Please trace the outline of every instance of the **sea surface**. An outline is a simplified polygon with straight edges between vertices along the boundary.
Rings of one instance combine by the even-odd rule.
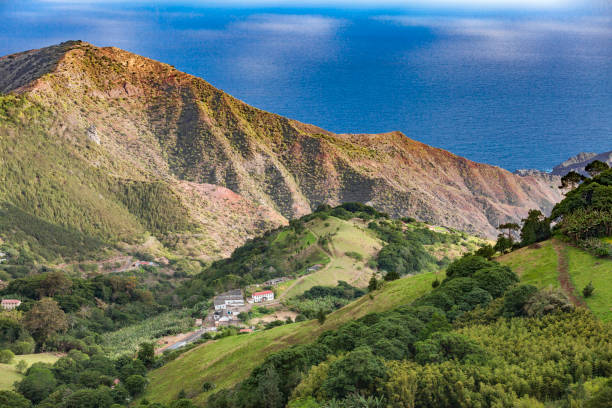
[[[15,2],[0,0],[0,55],[54,44],[71,39],[81,39],[99,46],[116,46],[167,63],[204,79],[251,105],[340,133],[375,133],[399,130],[407,136],[477,161],[497,165],[512,171],[519,168],[548,169],[580,151],[612,151],[612,20],[606,7],[582,7],[548,10],[469,10],[376,8],[268,7],[251,5],[203,6],[205,2],[169,3],[57,0]]]

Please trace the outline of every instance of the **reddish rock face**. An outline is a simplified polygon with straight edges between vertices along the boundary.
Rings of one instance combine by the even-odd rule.
[[[170,66],[114,48],[98,48],[82,42],[72,42],[0,58],[0,91],[20,94],[53,112],[59,120],[47,130],[54,137],[69,139],[86,134],[86,128],[94,125],[100,140],[100,148],[83,155],[80,144],[73,144],[76,153],[91,165],[125,179],[164,180],[181,199],[193,220],[203,226],[225,254],[254,233],[285,223],[286,219],[306,214],[321,203],[336,204],[351,201],[363,202],[396,216],[408,216],[490,237],[497,236],[496,227],[501,223],[520,220],[533,207],[548,213],[562,196],[557,183],[536,174],[523,177],[493,166],[476,163],[410,139],[399,132],[372,135],[336,134],[251,107],[219,90],[203,80],[178,71]]]

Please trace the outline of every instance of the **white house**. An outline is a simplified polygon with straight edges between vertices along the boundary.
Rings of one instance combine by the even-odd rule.
[[[217,310],[225,310],[226,308],[226,303],[224,299],[215,298],[214,301],[214,309]]]
[[[3,299],[1,302],[1,307],[6,310],[11,310],[16,308],[19,307],[22,302],[20,300],[14,299]]]
[[[254,302],[258,303],[260,302],[274,300],[274,292],[270,290],[266,290],[268,291],[257,292],[253,293],[252,296]]]

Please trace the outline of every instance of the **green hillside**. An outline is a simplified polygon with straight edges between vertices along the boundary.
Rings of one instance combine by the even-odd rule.
[[[550,240],[529,247],[525,247],[504,255],[497,259],[500,263],[510,266],[520,277],[522,282],[540,287],[545,287],[549,286],[558,287],[559,285],[557,268],[558,262],[558,257],[552,245],[552,241]]]
[[[580,301],[584,301],[597,317],[605,321],[612,321],[612,258],[598,258],[583,250],[570,245],[555,238],[554,239],[524,248],[499,257],[498,261],[513,268],[519,275],[523,283],[534,285],[541,288],[549,286],[560,287],[559,274],[559,260],[564,258],[571,281],[572,289],[571,294]],[[584,299],[582,295],[582,289],[591,282],[595,288],[592,296]],[[563,288],[567,293],[570,288]]]
[[[197,403],[204,403],[209,393],[201,393],[201,387],[204,382],[212,382],[219,388],[231,387],[248,376],[253,368],[260,364],[272,352],[280,350],[292,345],[311,342],[324,331],[336,328],[342,324],[374,312],[382,312],[410,302],[431,289],[431,284],[436,278],[435,273],[424,273],[385,283],[387,284],[371,298],[367,295],[329,315],[322,326],[315,320],[286,325],[246,335],[228,337],[201,345],[187,352],[159,369],[152,371],[149,377],[151,381],[145,397],[151,401],[168,402],[173,400],[183,388],[188,395],[194,396]]]
[[[273,278],[284,277],[291,279],[276,290],[283,299],[297,296],[314,286],[335,286],[340,280],[357,287],[365,288],[374,272],[382,276],[390,273],[395,274],[395,278],[405,275],[438,270],[463,253],[475,250],[487,241],[445,228],[438,229],[411,219],[394,220],[370,207],[356,203],[346,203],[334,208],[323,206],[311,214],[291,221],[289,226],[270,231],[248,242],[234,251],[231,257],[214,262],[193,279],[185,283],[180,292],[182,297],[194,303],[205,300],[202,294],[202,287],[214,287],[219,291],[232,288],[252,286]]]
[[[293,346],[267,355],[245,380],[230,389],[220,387],[205,401],[208,408],[279,408],[287,406],[292,408],[409,406],[418,408],[529,407],[606,407],[596,401],[605,401],[612,388],[611,326],[584,308],[574,306],[566,296],[554,289],[537,289],[531,285],[521,284],[519,276],[508,267],[478,256],[470,255],[448,265],[445,280],[415,299],[407,297],[400,307],[354,319],[324,333],[313,342]],[[201,405],[198,393],[190,395]]]

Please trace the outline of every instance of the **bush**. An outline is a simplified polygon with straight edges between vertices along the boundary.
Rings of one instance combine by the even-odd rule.
[[[28,368],[28,365],[26,361],[24,360],[19,360],[19,361],[16,366],[17,371],[22,374],[24,375]]]
[[[467,255],[457,260],[452,262],[448,267],[446,271],[447,278],[470,277],[477,271],[485,268],[496,264],[482,257],[473,255]]]
[[[492,259],[496,252],[495,248],[489,244],[486,244],[482,246],[475,252],[475,255],[480,256],[487,259]]]
[[[363,255],[357,252],[351,251],[345,253],[346,256],[356,260],[357,261],[362,261],[363,259]]]
[[[131,396],[136,396],[141,394],[145,390],[147,383],[147,379],[140,375],[132,375],[127,378],[125,382],[125,386],[127,390]]]
[[[35,351],[35,346],[34,342],[20,341],[18,341],[10,346],[11,351],[16,355],[31,354]]]
[[[505,295],[503,300],[502,313],[505,317],[510,317],[521,316],[526,315],[525,306],[528,301],[538,290],[534,285],[519,285],[509,290]]]
[[[21,395],[15,392],[11,391],[4,390],[0,392],[0,408],[30,408],[32,403]]]
[[[584,287],[582,292],[584,297],[586,298],[591,297],[595,289],[592,283],[590,281],[588,285]]]
[[[525,310],[528,316],[540,317],[549,314],[559,311],[567,312],[572,310],[574,307],[566,295],[558,289],[548,288],[535,293],[528,301],[525,306]]]
[[[215,388],[215,384],[207,381],[208,382],[204,382],[202,386],[202,390],[203,392],[207,392],[212,390]]]
[[[0,363],[6,364],[10,364],[13,360],[15,356],[13,352],[10,350],[6,349],[1,351],[0,352]]]

